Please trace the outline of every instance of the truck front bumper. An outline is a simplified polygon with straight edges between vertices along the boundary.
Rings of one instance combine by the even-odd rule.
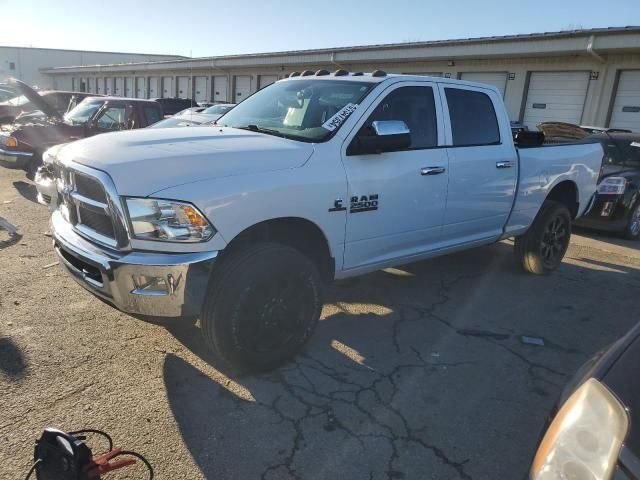
[[[0,148],[0,165],[10,168],[24,168],[28,165],[30,161],[33,156],[33,152],[28,152],[7,150],[1,147]]]
[[[54,211],[51,220],[51,231],[53,238],[54,247],[62,265],[81,286],[121,311],[131,314],[152,317],[192,317],[200,314],[211,271],[219,252],[185,253],[176,253],[128,252],[114,251],[95,245],[77,234],[69,223],[65,221],[59,211]]]

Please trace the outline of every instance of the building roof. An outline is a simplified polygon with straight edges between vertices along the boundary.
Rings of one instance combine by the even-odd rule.
[[[157,54],[133,52],[120,52],[108,51],[92,50],[70,49],[53,48],[43,47],[20,46],[10,45],[0,45],[0,49],[6,48],[7,49],[16,49],[46,51],[71,52],[76,53],[89,53],[106,54],[129,55],[170,58],[181,59],[186,59],[187,57],[181,55],[165,54]]]
[[[146,62],[139,62],[85,66],[69,66],[44,69],[45,73],[58,74],[96,70],[103,71],[125,71],[134,69],[147,70],[198,68],[222,68],[265,65],[297,65],[326,63],[339,64],[339,62],[350,63],[373,61],[399,61],[422,58],[431,60],[465,58],[483,58],[495,56],[522,56],[564,54],[581,52],[586,54],[588,48],[594,51],[638,51],[640,47],[640,26],[625,26],[510,35],[400,43],[365,45],[357,46],[214,56]]]

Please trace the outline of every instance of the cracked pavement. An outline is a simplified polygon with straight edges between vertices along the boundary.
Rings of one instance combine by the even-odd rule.
[[[338,282],[328,290],[326,303],[316,334],[295,361],[276,371],[260,376],[230,377],[218,369],[216,360],[204,347],[197,324],[156,325],[131,318],[96,300],[63,273],[49,244],[46,209],[34,203],[23,173],[0,168],[0,218],[17,227],[19,235],[0,239],[0,462],[3,478],[23,478],[30,464],[33,442],[46,425],[70,431],[85,427],[102,429],[113,435],[116,445],[141,452],[152,462],[160,479],[455,479],[524,478],[546,419],[564,384],[586,359],[629,329],[639,317],[640,245],[579,231],[560,270],[547,278],[526,275],[515,262],[508,242]],[[544,338],[545,346],[523,344],[522,335]]]

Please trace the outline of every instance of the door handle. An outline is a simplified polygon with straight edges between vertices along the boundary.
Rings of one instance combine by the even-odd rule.
[[[423,167],[420,172],[422,176],[432,175],[436,175],[444,173],[446,169],[443,167]]]
[[[503,161],[499,162],[496,162],[496,168],[500,169],[511,168],[513,165],[514,164],[510,161]]]

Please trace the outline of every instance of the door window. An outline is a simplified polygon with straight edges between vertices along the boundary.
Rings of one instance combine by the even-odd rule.
[[[382,100],[360,130],[357,136],[371,136],[375,134],[372,127],[374,121],[396,120],[404,121],[410,130],[411,140],[410,150],[437,147],[437,119],[433,91],[431,87],[412,86],[399,88],[388,94],[386,98]]]
[[[154,124],[160,120],[161,120],[161,116],[159,111],[158,108],[152,107],[144,107],[144,113],[147,124],[147,125],[151,125]]]
[[[127,110],[125,106],[109,106],[99,113],[95,121],[96,127],[101,130],[123,130],[128,128]]]
[[[466,146],[495,145],[500,143],[500,136],[497,118],[493,104],[489,96],[481,92],[452,88],[445,88],[446,95],[452,131],[453,146]]]

